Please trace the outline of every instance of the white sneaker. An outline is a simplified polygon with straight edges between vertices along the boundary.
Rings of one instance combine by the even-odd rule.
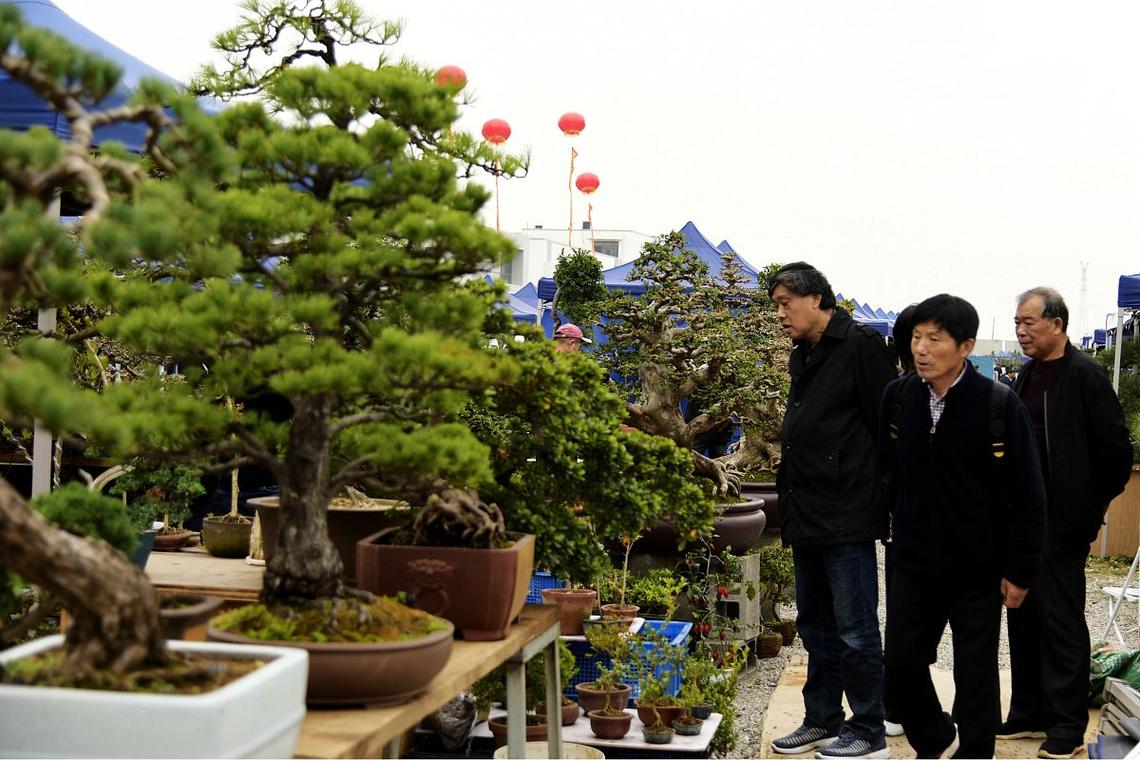
[[[903,724],[887,720],[884,721],[885,734],[890,737],[902,736],[905,732]]]

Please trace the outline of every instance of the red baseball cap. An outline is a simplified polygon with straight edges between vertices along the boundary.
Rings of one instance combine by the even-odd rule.
[[[562,338],[575,338],[585,343],[592,343],[592,341],[584,336],[582,331],[578,326],[568,323],[562,325],[556,329],[553,336],[555,339]]]

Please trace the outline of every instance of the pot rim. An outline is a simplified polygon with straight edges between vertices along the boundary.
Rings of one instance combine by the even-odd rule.
[[[358,653],[378,651],[386,651],[413,650],[436,644],[443,639],[453,640],[455,625],[450,621],[438,618],[447,625],[446,629],[434,632],[422,637],[394,642],[326,643],[296,641],[265,641],[218,629],[212,623],[207,630],[211,640],[240,644],[258,644],[268,646],[280,646],[300,649],[322,653]]]

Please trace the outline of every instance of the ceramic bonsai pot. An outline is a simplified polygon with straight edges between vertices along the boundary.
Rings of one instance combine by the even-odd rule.
[[[637,716],[642,723],[647,726],[655,724],[659,721],[667,726],[671,727],[676,719],[689,715],[690,711],[689,707],[683,707],[675,705],[642,705],[639,700],[637,707]]]
[[[306,651],[309,657],[308,685],[305,700],[310,705],[364,705],[379,706],[401,704],[421,693],[448,662],[452,648],[454,628],[449,624],[447,628],[417,639],[380,643],[322,643],[285,641],[273,642],[275,646],[294,648]],[[257,640],[210,626],[208,633],[210,640],[242,644],[252,643]]]
[[[584,634],[583,620],[589,617],[596,601],[597,593],[594,589],[542,589],[543,604],[553,604],[559,606],[561,631],[562,635],[580,635]]]
[[[751,499],[764,499],[763,510],[766,516],[766,525],[765,530],[770,533],[780,534],[780,526],[779,497],[775,482],[742,482],[740,494],[742,498]]]
[[[600,750],[586,745],[568,742],[562,742],[562,760],[605,760],[605,756]],[[551,756],[547,741],[526,742],[524,756],[526,760],[545,760]],[[510,756],[508,747],[504,746],[495,750],[491,757],[496,760],[508,760]]]
[[[666,744],[672,741],[674,734],[674,729],[667,727],[662,729],[646,726],[642,729],[644,741],[649,744]]]
[[[722,552],[730,548],[733,555],[743,555],[750,549],[759,545],[767,523],[764,509],[765,499],[757,498],[738,503],[718,505],[718,516],[714,521],[715,535],[711,543],[714,552]],[[671,519],[667,518],[659,521],[636,541],[633,548],[636,552],[669,557],[683,557],[683,550],[678,548],[679,537]]]
[[[138,543],[130,558],[131,562],[138,567],[145,569],[146,565],[155,542],[155,538],[157,531],[153,529],[148,529],[140,533],[138,539]]]
[[[326,509],[329,535],[341,558],[346,578],[356,581],[355,565],[357,560],[356,544],[362,539],[383,529],[403,524],[408,519],[409,511],[399,502],[393,501],[388,505],[377,507],[358,507],[330,506]],[[267,562],[275,555],[277,547],[279,520],[279,497],[275,496],[249,498],[247,503],[255,508],[261,521],[264,558]]]
[[[576,686],[579,703],[584,711],[588,713],[595,710],[603,710],[607,704],[607,691],[589,683],[581,683]],[[628,702],[632,689],[630,685],[622,683],[608,693],[608,703],[610,707],[617,709],[623,709]]]
[[[189,594],[160,595],[160,616],[163,627],[163,637],[167,639],[179,639],[197,641],[207,641],[208,620],[219,610],[223,602],[223,598]]]
[[[160,532],[156,533],[153,543],[153,551],[178,551],[189,543],[197,534],[192,531],[181,529],[175,533],[164,533]]]
[[[203,758],[269,758],[292,757],[305,713],[304,692],[307,674],[307,655],[303,650],[264,645],[238,646],[223,643],[171,641],[168,646],[174,651],[263,660],[266,664],[220,689],[196,695],[149,694],[0,684],[0,757],[39,757],[136,758],[181,756]],[[0,664],[58,648],[64,639],[57,634],[0,652]]]
[[[543,742],[547,739],[548,729],[544,716],[528,715],[525,735],[527,742]],[[496,747],[502,747],[506,745],[508,740],[507,733],[507,719],[505,715],[488,719],[488,726]]]
[[[561,723],[564,727],[574,724],[582,713],[581,709],[578,703],[572,701],[564,697],[561,709]],[[535,713],[540,716],[545,716],[545,703],[541,702],[535,706]]]
[[[412,606],[451,621],[466,640],[497,640],[505,638],[525,603],[534,566],[535,537],[531,534],[508,534],[514,543],[502,549],[474,549],[455,547],[428,547],[385,544],[389,529],[369,536],[357,543],[356,584],[361,589],[389,596],[402,592],[408,595]]]
[[[616,604],[609,604],[601,605],[600,609],[602,618],[614,618],[629,621],[633,621],[640,609],[639,606],[630,604],[623,605],[614,603]]]
[[[684,736],[696,736],[700,734],[703,726],[704,720],[690,715],[678,718],[673,723],[672,728],[677,735]]]
[[[783,637],[781,633],[773,631],[767,631],[761,633],[756,640],[756,648],[757,656],[761,658],[770,658],[778,656],[779,652],[782,647]]]
[[[691,713],[691,717],[703,720],[709,719],[716,705],[709,703],[707,704],[697,705],[690,708]]]
[[[621,715],[612,715],[601,709],[589,711],[588,716],[592,732],[600,739],[616,740],[624,738],[631,728],[633,716],[629,711],[621,711]]]
[[[221,516],[208,516],[203,519],[201,534],[204,545],[211,555],[223,558],[245,558],[249,553],[250,539],[253,523],[247,518],[240,521],[231,520]]]

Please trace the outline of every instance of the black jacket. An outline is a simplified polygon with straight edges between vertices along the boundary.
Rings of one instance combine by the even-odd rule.
[[[1076,548],[1095,540],[1110,501],[1122,492],[1130,476],[1133,453],[1121,406],[1104,369],[1093,359],[1069,344],[1045,392],[1045,414],[1048,510],[1050,545],[1060,547]],[[1014,393],[1022,394],[1035,363],[1032,359],[1023,368],[1013,386]]]
[[[1023,403],[1012,393],[1006,393],[1004,409],[1004,455],[994,458],[990,403],[993,381],[981,376],[968,363],[962,379],[946,393],[944,410],[933,434],[929,386],[916,377],[898,379],[885,390],[879,438],[882,459],[892,486],[892,561],[910,574],[985,583],[1004,576],[1020,587],[1030,588],[1039,564],[1045,537],[1045,495],[1034,433]],[[897,418],[898,440],[890,438],[892,417]]]
[[[782,459],[777,475],[782,539],[789,546],[824,546],[869,541],[882,537],[885,511],[877,478],[874,442],[879,405],[884,387],[896,374],[893,358],[882,337],[869,328],[856,323],[842,310],[836,309],[818,345],[813,349],[808,341],[798,341],[790,357],[791,390],[781,431]]]

